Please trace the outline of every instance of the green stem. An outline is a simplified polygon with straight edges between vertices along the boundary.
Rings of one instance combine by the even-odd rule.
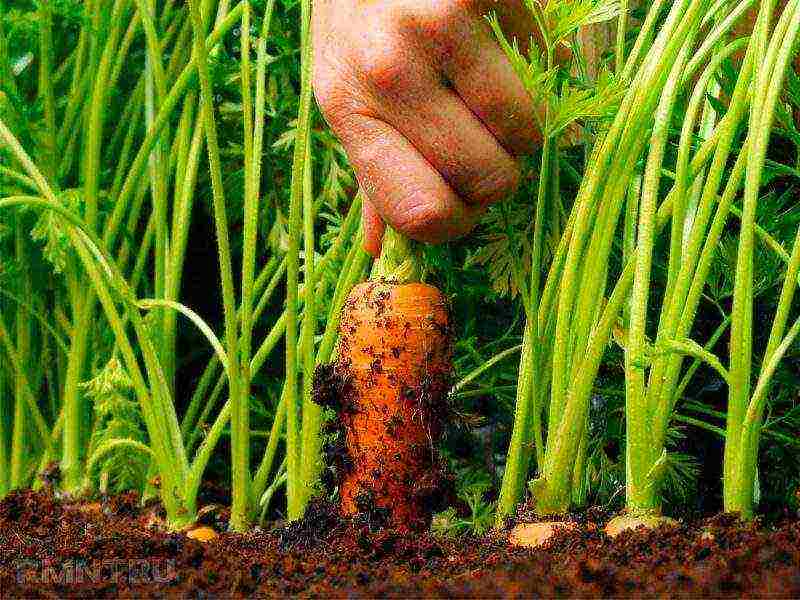
[[[117,130],[118,132],[125,131],[125,136],[123,140],[116,167],[113,182],[111,186],[111,196],[115,198],[118,194],[126,171],[129,165],[130,154],[133,146],[134,138],[140,125],[141,107],[140,103],[135,103],[135,110],[131,110],[129,115],[123,115]],[[139,96],[138,89],[133,92],[134,97]],[[117,147],[113,145],[110,147]]]
[[[174,172],[174,185],[171,235],[166,249],[168,253],[164,286],[164,295],[167,300],[179,300],[194,199],[194,192],[204,136],[201,114],[194,115],[196,100],[195,94],[190,92],[185,98],[180,120],[176,134],[177,156]],[[177,324],[175,311],[166,311],[162,339],[163,357],[166,372],[172,374],[171,381],[175,380],[176,330]],[[191,129],[192,118],[197,118],[193,135]]]
[[[149,156],[148,167],[155,229],[154,270],[154,294],[156,298],[162,299],[166,297],[166,287],[168,256],[167,204],[166,187],[167,173],[165,155],[168,155],[169,141],[169,126],[165,126],[161,131],[160,139]],[[154,0],[135,0],[145,35],[147,53],[145,63],[145,113],[147,128],[151,128],[156,106],[162,104],[166,94],[166,80],[163,65],[161,46],[156,29]],[[159,310],[155,313],[160,325],[153,333],[160,358],[171,390],[174,386],[174,358],[171,354],[172,348],[165,335],[168,331],[169,319],[167,310]]]
[[[252,497],[251,501],[254,506],[258,506],[258,502],[267,487],[268,482],[274,462],[281,433],[284,427],[286,414],[285,405],[285,386],[280,400],[276,408],[274,417],[264,455],[253,479],[252,492]]]
[[[290,192],[289,227],[289,237],[287,255],[287,281],[286,304],[287,318],[285,339],[286,343],[285,367],[286,371],[287,449],[287,496],[288,518],[295,521],[304,513],[304,491],[303,487],[301,445],[302,435],[299,419],[298,392],[298,358],[297,354],[298,332],[299,245],[299,240],[302,224],[301,218],[305,179],[306,152],[309,139],[311,101],[312,97],[311,78],[312,56],[310,35],[305,35],[301,54],[301,88],[297,132],[295,141]],[[310,0],[301,0],[301,31],[309,32],[311,5]]]
[[[751,78],[753,55],[749,48],[733,93],[728,111],[716,128],[719,133],[712,162],[708,168],[699,204],[694,216],[691,231],[681,250],[680,268],[667,304],[663,308],[656,342],[687,337],[697,309],[718,242],[725,226],[729,209],[739,188],[745,165],[747,140],[731,171],[721,198],[717,196],[735,135],[748,104],[747,93]],[[649,406],[654,415],[656,446],[662,448],[673,404],[674,388],[678,380],[683,357],[673,355],[656,358],[651,368],[648,390]],[[689,186],[680,184],[681,176],[676,179],[673,200],[679,204],[684,200],[675,200],[675,193],[685,193]],[[719,204],[710,229],[706,231],[715,204]],[[716,66],[713,61],[706,73],[712,73]]]
[[[681,73],[693,44],[694,38],[693,33],[688,39],[673,67],[661,97],[650,142],[650,150],[644,176],[639,212],[638,234],[635,258],[636,264],[631,300],[630,323],[626,348],[625,372],[626,381],[626,497],[628,510],[637,513],[657,510],[657,488],[649,479],[653,464],[660,454],[654,446],[645,387],[646,355],[647,351],[646,330],[652,264],[655,245],[655,218],[657,207],[657,198],[669,127]],[[673,221],[675,218],[675,207],[673,203]]]
[[[125,332],[123,322],[116,309],[109,290],[82,241],[76,239],[74,245],[101,304],[114,334],[115,339],[133,383],[147,428],[151,446],[161,480],[161,498],[167,514],[167,519],[172,527],[177,528],[194,520],[196,509],[196,496],[186,494],[188,467],[183,447],[175,436],[176,423],[174,409],[168,395],[169,391],[148,332],[135,306],[130,307],[129,314],[142,352],[149,378],[149,387],[140,371],[134,350]]]
[[[16,311],[16,353],[18,358],[19,370],[16,376],[11,454],[11,489],[17,489],[23,486],[23,470],[25,466],[26,452],[26,422],[25,397],[28,378],[27,375],[31,349],[31,318],[27,311],[22,306],[18,306]],[[26,265],[28,261],[27,256],[25,234],[21,223],[22,213],[17,213],[15,235],[16,256],[17,264]],[[24,268],[21,275],[22,281],[22,292],[25,297],[33,297],[30,275]]]
[[[252,376],[256,376],[285,332],[288,314],[286,308],[259,347],[251,361],[250,368]],[[344,297],[340,298],[336,292],[332,304],[332,312],[329,316],[318,356],[318,361],[327,362],[333,345],[338,327],[338,312],[333,311],[333,307],[340,306],[344,301]],[[327,263],[337,257],[343,243],[351,237],[356,215],[360,214],[360,201],[355,201],[336,241],[320,263],[320,268],[324,268]],[[187,448],[193,449],[201,434],[200,424],[205,423],[223,389],[225,380],[223,374],[218,380],[187,442]],[[254,317],[260,314],[260,308],[265,305],[283,275],[286,263],[284,259],[272,279],[264,294]],[[368,256],[362,249],[363,260],[355,277],[361,277]],[[192,403],[198,402],[205,392],[198,389],[193,397]],[[226,419],[230,409],[226,406],[224,415],[218,417],[216,424]],[[347,278],[343,275],[351,270],[346,268],[341,271],[340,282]],[[304,289],[298,295],[298,301],[304,300]],[[202,384],[206,380],[204,375],[199,386],[207,388],[208,384]],[[210,372],[209,379],[214,373],[209,364],[206,373]],[[319,286],[327,286],[327,280],[323,280]],[[318,295],[324,296],[324,291],[318,291]],[[355,244],[352,250],[360,250]],[[188,427],[185,420],[184,427]],[[220,427],[226,425],[224,421]]]
[[[151,151],[160,138],[160,132],[168,123],[172,113],[180,101],[184,93],[192,83],[197,69],[196,50],[190,61],[175,79],[175,82],[161,105],[157,114],[131,165],[119,196],[114,203],[114,208],[106,223],[104,242],[109,249],[114,248],[119,232],[119,228],[128,208],[131,197],[137,192],[139,179],[145,168]],[[240,2],[226,17],[205,40],[205,45],[201,44],[206,51],[215,47],[238,21],[244,8]]]
[[[724,458],[723,493],[725,509],[739,512],[745,516],[752,512],[752,497],[743,497],[737,485],[736,469],[739,462],[744,460],[741,446],[743,421],[750,390],[752,351],[752,294],[753,228],[763,159],[757,148],[766,141],[759,131],[770,70],[767,63],[767,47],[769,28],[772,19],[774,0],[762,0],[752,43],[755,53],[756,75],[750,114],[749,129],[751,133],[747,150],[743,212],[735,273],[733,303],[731,312],[730,373],[729,396],[726,423],[726,441]]]
[[[83,188],[85,207],[85,221],[90,228],[96,231],[98,224],[98,204],[100,169],[100,156],[107,96],[109,90],[107,82],[120,33],[123,13],[127,5],[127,0],[115,0],[109,23],[109,33],[97,69],[93,76],[94,87],[87,115],[87,124],[84,143],[83,156]]]
[[[236,306],[226,207],[216,127],[214,116],[213,94],[208,69],[208,57],[203,32],[203,22],[197,0],[191,0],[190,5],[194,29],[194,48],[201,91],[201,101],[211,176],[214,211],[223,300],[226,352],[231,359],[228,370],[230,396],[237,408],[235,412],[239,417],[248,408],[243,406],[239,362],[234,358],[239,356]],[[233,473],[233,503],[231,511],[231,527],[235,530],[243,530],[247,525],[249,512],[249,468],[244,463],[248,447],[235,443],[238,450],[236,462],[232,465]],[[250,431],[246,429],[246,423],[239,419],[234,425],[237,429],[235,436],[246,442]]]
[[[81,461],[82,419],[81,397],[78,387],[83,375],[95,303],[94,295],[90,293],[74,307],[73,322],[73,333],[66,377],[64,397],[65,412],[62,462],[63,486],[66,493],[77,493],[84,480]],[[111,65],[111,60],[119,34],[121,17],[126,4],[125,0],[116,0],[112,13],[108,37],[94,77],[95,86],[87,114],[87,125],[84,143],[83,164],[83,191],[85,206],[85,219],[88,227],[93,231],[97,229],[100,164],[100,153],[107,91],[106,82]]]
[[[30,384],[20,357],[14,347],[4,321],[0,318],[0,346],[8,358],[16,381],[15,385],[19,390],[30,414],[37,432],[41,438],[46,450],[50,449],[52,445],[51,442],[50,431],[36,402],[36,398]]]
[[[579,450],[580,434],[585,422],[589,396],[609,333],[633,279],[633,269],[626,268],[602,313],[598,315],[597,304],[605,284],[604,274],[617,223],[636,162],[645,145],[645,134],[652,120],[661,92],[678,54],[701,16],[705,2],[692,0],[688,3],[676,2],[630,86],[611,127],[593,153],[576,202],[576,211],[560,281],[560,294],[556,311],[551,393],[551,403],[561,403],[564,408],[562,418],[556,429],[550,428],[543,471],[531,487],[539,512],[564,512],[569,506],[575,461]],[[636,48],[626,64],[638,61]],[[712,143],[702,149],[705,156]],[[647,18],[653,17],[654,5]],[[544,313],[545,322],[550,314]]]
[[[250,3],[245,3],[242,18],[241,37],[241,87],[243,118],[244,177],[244,228],[241,285],[241,309],[238,315],[241,319],[240,355],[231,357],[232,361],[240,361],[241,373],[240,398],[233,403],[231,421],[231,457],[233,477],[234,508],[231,513],[231,528],[239,531],[247,528],[255,508],[251,496],[250,449],[250,394],[251,386],[250,357],[252,341],[252,291],[255,274],[256,248],[256,237],[258,225],[258,197],[253,192],[252,172],[254,159],[253,152],[253,112],[250,73]]]
[[[303,482],[307,495],[303,501],[307,502],[314,490],[323,466],[322,453],[322,410],[312,399],[314,369],[316,365],[328,363],[338,331],[338,325],[344,300],[355,282],[347,279],[352,274],[344,268],[340,273],[332,301],[329,315],[319,348],[314,354],[311,322],[315,324],[317,320],[315,308],[309,313],[310,306],[314,299],[327,297],[329,284],[327,278],[313,278],[315,294],[304,299],[305,305],[304,318],[308,317],[309,321],[304,321],[303,331],[305,335],[300,344],[301,352],[304,352],[303,454]],[[338,236],[318,267],[320,273],[324,270],[325,264],[339,261],[345,240],[351,239],[361,211],[362,197],[357,195],[350,207],[347,215],[343,222]],[[312,291],[306,283],[304,290]],[[354,248],[358,250],[358,240]],[[307,240],[311,233],[307,231]]]
[[[697,70],[708,61],[709,55],[714,52],[715,48],[736,23],[746,12],[753,4],[756,0],[742,0],[725,18],[718,22],[712,30],[706,36],[703,42],[691,58],[684,73],[684,80],[688,80],[692,78]]]
[[[45,129],[44,133],[45,175],[52,180],[56,174],[57,157],[55,111],[55,101],[53,92],[52,73],[52,55],[53,51],[52,30],[52,13],[49,0],[45,0],[40,3],[38,18],[39,24],[39,66],[38,91],[43,104]]]
[[[702,362],[699,358],[696,358],[687,370],[677,387],[674,395],[673,406],[681,399],[688,385],[699,367],[701,366]],[[707,343],[703,348],[710,353],[711,351],[725,332],[730,324],[730,318],[727,316],[714,332]]]
[[[199,425],[203,423],[215,404],[224,384],[224,372],[219,378],[199,418],[198,413],[201,403],[211,384],[219,366],[219,358],[213,354],[211,359],[206,366],[198,384],[193,393],[191,401],[182,421],[181,429],[189,451],[194,448],[198,436],[200,432]],[[277,287],[285,272],[285,259],[275,271],[275,261],[271,260],[256,280],[255,290],[259,291],[263,286],[262,280],[270,278],[269,283],[256,310],[253,315],[254,320],[258,319],[261,313]],[[251,377],[256,375],[252,366],[259,364],[254,358],[250,367]]]
[[[617,76],[621,75],[625,60],[625,42],[628,14],[628,0],[621,0],[619,7],[619,14],[617,22],[615,50],[615,73]]]
[[[793,295],[797,273],[800,268],[800,252],[795,247],[768,344],[764,368],[752,398],[750,398],[753,322],[753,260],[755,229],[755,216],[768,144],[778,102],[794,45],[800,31],[800,0],[789,2],[783,11],[770,38],[769,33],[773,4],[771,0],[763,0],[754,36],[759,52],[759,66],[754,89],[749,128],[755,138],[748,146],[744,196],[732,311],[730,358],[731,380],[726,428],[723,493],[725,510],[738,513],[745,518],[752,517],[759,439],[766,389],[780,359],[800,329],[799,320],[782,344],[778,344],[788,319],[789,301]]]
[[[322,469],[322,440],[321,433],[322,409],[312,399],[313,391],[314,371],[316,366],[314,341],[317,325],[317,274],[315,266],[315,237],[314,224],[316,215],[314,208],[311,135],[310,122],[307,129],[301,132],[307,137],[304,150],[303,185],[302,199],[303,203],[304,271],[304,288],[306,293],[299,347],[303,375],[302,382],[302,436],[300,452],[302,473],[299,492],[304,509],[314,492]],[[303,53],[303,63],[301,68],[302,84],[311,88],[310,76],[313,58],[310,5],[304,9],[301,31],[301,49]]]
[[[467,385],[500,362],[522,350],[524,346],[524,343],[502,351],[483,363],[451,387],[449,394],[456,394]]]
[[[526,457],[525,445],[530,444],[530,434],[528,428],[531,418],[530,413],[533,409],[532,374],[535,368],[535,328],[533,319],[527,319],[524,334],[519,366],[520,376],[518,380],[515,406],[514,423],[496,513],[496,527],[504,527],[505,518],[512,514],[518,502],[522,499],[528,468]]]
[[[496,513],[496,526],[502,527],[506,517],[512,514],[517,503],[522,499],[525,482],[530,466],[530,447],[534,436],[537,441],[541,441],[541,408],[536,400],[540,387],[544,382],[539,371],[537,355],[541,341],[538,316],[540,300],[544,213],[551,179],[550,168],[553,163],[554,141],[548,135],[543,144],[536,205],[534,216],[534,230],[532,243],[531,276],[529,298],[522,298],[526,305],[526,324],[523,337],[523,346],[520,359],[518,386],[515,407],[514,423]],[[540,468],[543,451],[541,444],[537,444],[537,464]],[[558,416],[554,415],[553,423],[558,423]],[[534,425],[532,432],[530,424]]]
[[[363,199],[359,193],[355,198],[344,221],[339,235],[329,251],[329,262],[337,263],[341,258],[345,242],[355,237],[349,255],[342,268],[335,287],[329,312],[327,316],[325,330],[317,353],[316,364],[326,364],[330,361],[338,334],[338,328],[344,303],[352,287],[362,279],[364,270],[370,257],[361,247],[362,241],[361,232],[359,227]],[[318,297],[327,297],[328,285],[327,279],[322,280],[318,293]],[[359,235],[352,235],[358,227]]]
[[[83,378],[89,333],[91,327],[93,307],[91,302],[85,301],[75,308],[65,382],[63,399],[64,409],[63,445],[61,462],[62,482],[63,489],[68,493],[77,493],[83,481],[81,465],[81,436],[83,416],[82,405],[82,397],[79,386]]]
[[[304,232],[304,287],[306,294],[300,338],[300,350],[303,376],[302,381],[302,444],[301,448],[302,476],[301,492],[303,496],[303,503],[307,504],[308,500],[314,493],[318,478],[323,466],[321,453],[322,447],[321,430],[322,408],[312,400],[315,363],[315,348],[314,341],[317,325],[317,306],[315,260],[315,245],[312,176],[310,139],[306,146],[304,175],[303,210]]]
[[[1,501],[10,490],[10,467],[8,447],[7,445],[9,424],[11,423],[11,416],[7,414],[6,405],[7,404],[6,395],[7,388],[6,383],[7,370],[0,367],[0,499]],[[0,320],[2,317],[2,311],[0,311]],[[0,302],[0,308],[2,308],[2,302]]]
[[[110,74],[109,83],[109,88],[112,89],[116,87],[120,75],[129,51],[138,33],[141,22],[140,14],[136,11],[133,15],[123,36],[120,42],[118,53]]]
[[[381,279],[398,284],[421,281],[424,277],[424,272],[418,248],[415,242],[396,231],[391,226],[386,226],[382,244],[380,257],[376,260],[372,271],[371,278],[377,280]]]

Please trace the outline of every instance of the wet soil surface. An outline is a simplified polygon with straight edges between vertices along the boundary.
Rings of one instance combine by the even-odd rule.
[[[740,524],[725,515],[672,529],[632,532],[611,540],[602,531],[602,524],[584,518],[575,530],[561,532],[542,550],[510,548],[503,534],[481,538],[439,539],[427,534],[401,536],[360,518],[343,522],[324,504],[313,506],[304,522],[243,535],[225,533],[205,544],[181,534],[164,531],[152,507],[144,510],[133,496],[121,496],[98,503],[64,504],[46,493],[22,492],[9,495],[0,505],[0,597],[228,597],[232,596],[369,597],[617,597],[800,597],[800,519],[788,518],[771,525]],[[205,517],[210,524],[220,529],[223,515]]]

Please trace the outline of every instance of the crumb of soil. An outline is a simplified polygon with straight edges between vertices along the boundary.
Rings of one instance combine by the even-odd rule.
[[[103,500],[100,511],[87,511],[60,502],[47,492],[14,492],[0,503],[0,589],[3,597],[161,597],[250,596],[349,597],[514,597],[527,596],[608,597],[800,597],[800,520],[788,518],[768,528],[756,523],[742,524],[727,515],[658,530],[628,532],[612,540],[603,533],[604,521],[577,520],[574,529],[561,529],[546,546],[535,550],[509,547],[506,531],[481,538],[439,539],[427,534],[401,535],[364,520],[341,520],[332,508],[318,502],[303,522],[242,534],[223,533],[206,544],[188,538],[185,534],[164,531],[153,517],[153,507],[141,509],[131,495]]]

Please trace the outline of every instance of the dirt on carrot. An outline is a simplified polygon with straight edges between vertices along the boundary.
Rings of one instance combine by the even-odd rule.
[[[340,325],[340,339],[335,363],[317,370],[315,401],[333,410],[337,416],[326,432],[339,441],[327,444],[326,452],[337,476],[342,513],[346,515],[368,514],[371,520],[406,529],[423,529],[429,526],[431,515],[450,501],[449,486],[436,449],[448,413],[446,397],[450,382],[452,350],[449,313],[446,299],[434,286],[417,283],[398,285],[382,281],[371,281],[355,287],[346,302]]]
[[[800,520],[794,514],[767,526],[758,522],[743,524],[725,515],[665,529],[625,533],[612,540],[603,532],[604,522],[584,517],[576,521],[576,528],[560,530],[548,544],[537,550],[509,547],[506,532],[478,538],[438,538],[426,532],[405,534],[369,523],[362,517],[342,519],[337,506],[320,502],[312,504],[305,520],[241,534],[225,532],[209,542],[194,541],[182,533],[167,532],[153,516],[154,506],[142,508],[133,494],[101,500],[101,510],[95,515],[63,503],[47,492],[14,492],[0,503],[0,589],[4,598],[185,597],[267,597],[284,596],[337,598],[404,597],[658,597],[787,598],[800,596]]]

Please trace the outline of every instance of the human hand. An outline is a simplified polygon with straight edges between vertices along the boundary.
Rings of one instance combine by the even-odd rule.
[[[516,156],[530,151],[540,139],[532,103],[482,16],[495,9],[505,32],[524,46],[534,33],[534,24],[521,1],[475,0],[316,0],[313,19],[315,94],[324,115],[346,149],[365,197],[363,215],[366,250],[379,255],[385,223],[413,239],[435,244],[467,233],[488,205],[505,197],[516,188],[520,174]]]

